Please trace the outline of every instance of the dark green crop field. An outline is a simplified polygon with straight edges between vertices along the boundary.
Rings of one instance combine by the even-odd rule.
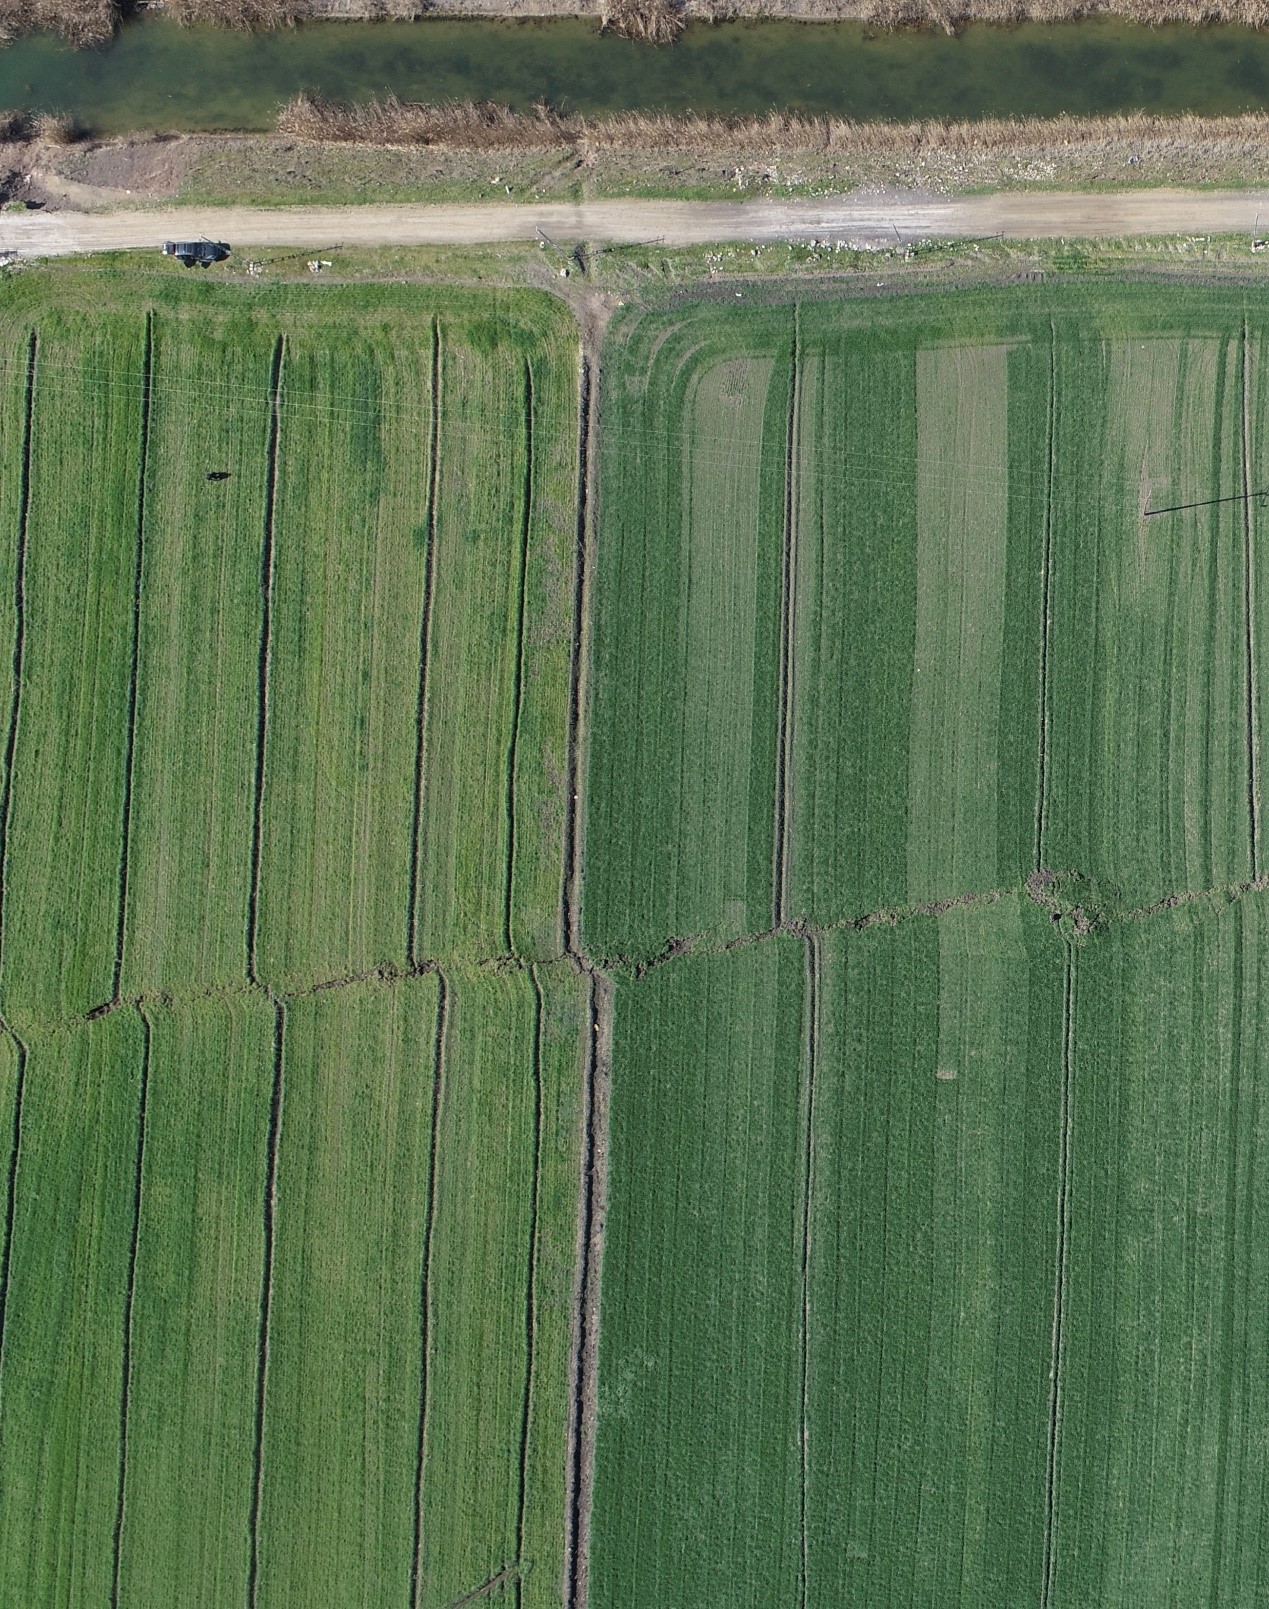
[[[1095,283],[758,303],[725,296],[622,310],[596,363],[564,307],[537,293],[328,285],[236,287],[170,274],[57,268],[0,278],[0,1594],[2,1609],[467,1609],[945,1609],[1244,1609],[1269,1597],[1269,943],[1264,798],[1269,570],[1269,299],[1254,291]]]
[[[723,300],[627,314],[607,353],[582,937],[617,973],[591,1600],[607,1605],[1129,1606],[1257,1604],[1269,1589],[1266,1191],[1263,812],[1269,303],[1257,296],[1154,286],[981,292],[747,308]]]

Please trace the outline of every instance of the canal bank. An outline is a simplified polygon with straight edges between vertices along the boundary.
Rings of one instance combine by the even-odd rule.
[[[1065,25],[971,26],[953,36],[938,30],[878,31],[857,23],[740,22],[689,28],[677,45],[663,49],[598,34],[595,23],[576,18],[524,23],[430,20],[419,23],[326,23],[262,34],[180,26],[153,16],[129,22],[104,49],[75,50],[49,35],[31,35],[0,48],[0,106],[66,113],[97,136],[140,131],[269,130],[281,104],[302,91],[347,101],[386,95],[417,101],[488,100],[524,109],[541,100],[563,111],[593,116],[633,110],[752,116],[779,109],[860,121],[1098,116],[1135,112],[1221,116],[1269,108],[1269,33],[1243,27],[1145,27],[1105,17]]]

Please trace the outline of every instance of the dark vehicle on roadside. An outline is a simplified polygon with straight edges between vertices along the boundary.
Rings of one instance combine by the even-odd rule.
[[[194,242],[165,241],[162,250],[164,255],[175,258],[188,268],[196,266],[207,268],[214,263],[224,261],[230,254],[231,247],[225,243],[203,240]]]

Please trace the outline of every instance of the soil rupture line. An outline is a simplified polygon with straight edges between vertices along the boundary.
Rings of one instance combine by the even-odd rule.
[[[569,673],[565,814],[561,924],[565,954],[580,959],[580,868],[582,855],[580,794],[582,783],[584,735],[584,686],[590,614],[589,586],[590,582],[589,548],[594,504],[590,479],[594,471],[597,402],[593,364],[584,351],[580,358],[577,499],[573,587],[573,613]]]
[[[8,1163],[3,1246],[0,1250],[0,1404],[3,1400],[4,1362],[8,1301],[15,1223],[28,1052],[25,1042],[5,1024],[2,1028],[14,1045],[17,1060],[13,1119]]]
[[[11,699],[4,755],[3,781],[0,787],[0,971],[2,962],[7,910],[7,859],[12,808],[14,759],[20,714],[25,635],[25,578],[30,497],[33,406],[38,353],[38,335],[33,329],[28,340],[14,581],[14,637]],[[8,1161],[3,1244],[0,1248],[0,1401],[3,1393],[4,1352],[15,1219],[28,1053],[26,1043],[0,1017],[0,1030],[8,1036],[15,1047],[16,1065],[13,1117]]]
[[[285,354],[285,336],[277,337],[271,364],[269,390],[269,422],[266,455],[266,475],[260,573],[261,621],[258,656],[257,721],[253,804],[251,864],[246,936],[246,970],[249,983],[258,985],[257,947],[262,858],[263,798],[265,786],[274,573],[274,537],[280,429],[280,400]]]
[[[773,925],[779,927],[787,920],[788,900],[789,820],[793,687],[795,674],[794,651],[797,555],[797,456],[798,444],[800,311],[796,301],[793,310],[789,407],[787,419],[780,628],[780,663],[774,823]]]
[[[24,404],[24,416],[13,595],[14,617],[14,635],[10,708],[4,755],[3,783],[0,792],[0,974],[7,926],[7,869],[14,789],[14,763],[20,720],[24,670],[25,640],[25,591],[31,482],[31,466],[34,399],[39,347],[37,334],[33,330],[29,339]]]
[[[441,402],[441,344],[439,320],[432,320],[431,399],[428,488],[426,505],[424,573],[420,620],[415,726],[416,736],[406,926],[406,954],[410,968],[418,967],[417,939],[420,886],[420,862],[425,784],[428,689],[435,581]]]
[[[534,390],[531,364],[526,360],[524,370],[525,462],[517,587],[516,628],[511,718],[505,766],[506,774],[505,814],[506,820],[506,856],[504,882],[503,942],[506,953],[514,955],[513,922],[516,840],[516,774],[523,702],[526,604],[529,549],[533,510]]]
[[[536,1272],[540,1203],[542,1117],[542,1068],[543,1000],[540,982],[535,967],[530,972],[534,1004],[532,1067],[533,1093],[532,1143],[533,1157],[530,1224],[527,1257],[525,1296],[525,1332],[526,1354],[518,1471],[514,1594],[516,1609],[521,1609],[523,1592],[524,1531],[527,1497],[528,1466],[536,1335]]]
[[[1052,1600],[1056,1566],[1056,1534],[1062,1405],[1061,1372],[1064,1337],[1063,1330],[1070,1231],[1070,1174],[1072,1107],[1073,1040],[1075,1015],[1075,959],[1073,947],[1068,944],[1065,958],[1064,981],[1059,1164],[1055,1250],[1055,1270],[1048,1418],[1048,1436],[1041,1609],[1047,1609]]]
[[[803,1609],[808,1601],[808,1510],[809,1418],[811,1289],[810,1284],[813,1218],[815,1095],[821,1007],[821,960],[819,939],[809,935],[806,941],[806,1038],[804,1056],[806,1075],[805,1090],[801,1270],[800,1407],[799,1445],[800,1451],[799,1602]]]
[[[132,806],[134,787],[142,596],[147,470],[150,432],[154,346],[153,311],[146,314],[140,407],[141,411],[131,628],[131,636],[120,855],[118,881],[116,937],[110,1001],[117,1004],[120,1000],[126,933]]]
[[[267,1141],[266,1172],[263,1202],[263,1257],[257,1354],[257,1372],[249,1530],[248,1609],[254,1609],[258,1598],[260,1521],[263,1480],[263,1442],[267,1393],[277,1190],[277,1172],[284,1092],[286,1007],[278,997],[272,997],[274,1006],[273,1078]]]
[[[1240,419],[1243,508],[1245,660],[1246,709],[1245,716],[1248,765],[1248,795],[1251,869],[1253,881],[1261,876],[1260,837],[1260,788],[1256,678],[1254,529],[1250,472],[1249,423],[1250,405],[1250,344],[1247,322],[1244,317],[1241,341],[1241,398]]]
[[[413,1507],[413,1536],[410,1587],[410,1609],[418,1609],[423,1543],[423,1485],[426,1460],[432,1314],[431,1269],[437,1188],[436,1178],[440,1127],[443,1115],[446,1037],[448,1028],[449,988],[444,973],[438,971],[438,1000],[433,1055],[433,1084],[430,1122],[428,1178],[419,1289],[420,1372]]]
[[[131,1234],[123,1320],[118,1469],[115,1518],[112,1543],[112,1562],[111,1609],[120,1609],[121,1555],[126,1496],[130,1395],[132,1378],[133,1326],[136,1273],[139,1247],[152,1034],[152,1026],[144,1010],[138,1006],[137,1011],[142,1027],[142,1042]]]
[[[1051,635],[1051,596],[1052,548],[1057,416],[1057,347],[1055,322],[1050,319],[1050,336],[1049,391],[1046,454],[1047,460],[1045,484],[1040,585],[1041,605],[1038,704],[1037,776],[1033,870],[1038,873],[1044,865],[1045,800],[1050,742],[1049,681],[1049,662]]]
[[[593,1500],[597,1395],[598,1332],[608,1180],[608,1117],[613,1025],[611,982],[599,973],[590,974],[589,1031],[584,1082],[582,1167],[580,1198],[578,1260],[571,1362],[573,1385],[570,1404],[566,1504],[565,1609],[585,1609],[588,1604],[590,1525]]]

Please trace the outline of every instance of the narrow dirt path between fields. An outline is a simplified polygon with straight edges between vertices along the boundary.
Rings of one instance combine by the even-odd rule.
[[[718,242],[822,239],[876,245],[935,238],[1052,238],[1253,232],[1259,214],[1269,215],[1269,192],[1140,190],[1114,193],[1017,191],[946,199],[917,192],[858,193],[830,200],[711,202],[618,199],[562,204],[371,205],[281,208],[187,206],[148,210],[26,212],[0,215],[0,250],[35,257],[158,247],[164,239],[212,238],[240,246],[293,246],[317,251],[343,246],[476,244],[535,240],[538,236],[609,243],[687,245]]]

